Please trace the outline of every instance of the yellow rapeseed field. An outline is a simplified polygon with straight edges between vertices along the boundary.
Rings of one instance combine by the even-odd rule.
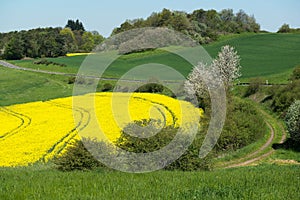
[[[11,134],[19,129],[24,123],[23,119],[19,116],[7,109],[0,108],[0,114],[1,124],[5,125],[3,126],[1,126],[1,133],[0,138],[5,136]]]
[[[167,125],[173,125],[177,127],[182,127],[192,122],[199,123],[199,118],[202,114],[202,110],[197,109],[187,102],[174,99],[163,95],[142,93],[96,93],[73,97],[63,98],[42,102],[35,102],[4,107],[0,107],[0,118],[1,122],[0,137],[0,166],[25,166],[40,161],[46,162],[57,155],[61,154],[67,145],[75,138],[80,139],[79,135],[83,137],[93,137],[100,138],[97,131],[100,130],[109,141],[114,142],[120,135],[121,131],[126,125],[134,120],[145,119],[159,119]]]
[[[91,55],[95,53],[67,53],[66,56],[69,57],[77,56],[86,55]]]

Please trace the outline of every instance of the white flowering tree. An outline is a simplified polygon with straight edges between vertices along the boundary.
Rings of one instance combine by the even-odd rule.
[[[205,63],[200,62],[197,66],[194,67],[192,71],[189,75],[186,82],[185,81],[184,87],[187,94],[191,96],[196,95],[198,98],[199,102],[204,108],[209,107],[210,107],[209,98],[212,92],[218,92],[221,87],[222,89],[222,81],[218,72],[216,69],[209,65],[203,64]]]
[[[300,142],[300,100],[296,100],[289,108],[286,115],[285,122],[286,122],[288,131],[292,139],[297,142]]]
[[[241,75],[240,57],[233,47],[227,45],[222,47],[221,52],[219,52],[218,57],[214,60],[212,66],[216,68],[217,68],[220,73],[221,78],[223,81],[227,89],[233,84],[233,81],[237,80],[242,74]]]
[[[207,95],[207,85],[205,82],[203,77],[206,75],[207,71],[207,66],[204,64],[200,62],[197,66],[194,67],[192,71],[189,75],[186,82],[185,83],[184,88],[185,86],[185,91],[190,95],[198,94],[198,97],[202,97],[206,95]]]
[[[208,97],[208,89],[212,89],[213,92],[213,87],[218,88],[222,82],[227,90],[232,86],[234,80],[238,79],[241,75],[240,70],[241,69],[240,62],[240,57],[234,49],[228,45],[223,47],[217,58],[209,66],[200,62],[197,66],[194,67],[192,71],[187,78],[187,80],[185,83],[185,91],[189,94],[196,94],[198,97],[203,99]]]
[[[222,47],[221,52],[219,52],[218,57],[214,60],[212,64],[213,68],[214,68],[218,69],[221,77],[220,77],[224,84],[227,89],[228,89],[228,87],[232,86],[233,82],[238,79],[241,75],[240,57],[233,47],[227,45]]]

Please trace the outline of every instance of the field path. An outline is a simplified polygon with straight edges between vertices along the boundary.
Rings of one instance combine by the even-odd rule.
[[[239,159],[235,160],[233,164],[231,164],[227,165],[226,163],[223,165],[221,165],[225,168],[232,168],[246,166],[260,160],[269,156],[276,150],[272,149],[265,153],[261,155],[258,155],[271,145],[274,140],[277,133],[275,131],[271,123],[266,120],[265,121],[267,125],[270,130],[271,134],[269,138],[266,143],[257,150]],[[280,128],[283,134],[282,135],[282,139],[281,137],[280,143],[283,143],[286,138],[286,134],[284,129],[280,123]],[[262,113],[266,115],[265,111],[261,110]]]
[[[61,72],[57,72],[42,70],[35,69],[22,67],[14,65],[5,61],[1,60],[0,61],[0,65],[1,65],[8,68],[19,70],[34,72],[42,73],[47,74],[59,75],[68,76],[76,76],[76,74],[65,73]]]
[[[57,75],[73,77],[76,77],[80,75],[77,74],[60,72],[57,72],[51,71],[28,68],[17,66],[2,60],[0,60],[0,66],[17,70],[40,73],[44,74]],[[83,76],[81,74],[80,77],[93,79],[97,79],[107,81],[121,81],[125,82],[134,83],[139,82],[137,83],[144,82],[148,82],[148,80],[129,79],[112,78],[108,78],[96,76],[89,75],[87,76]],[[165,80],[164,83],[177,83],[182,81],[178,80],[180,81],[173,80]]]

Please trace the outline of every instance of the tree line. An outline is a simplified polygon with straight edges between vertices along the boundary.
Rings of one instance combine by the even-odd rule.
[[[232,9],[225,9],[219,12],[215,10],[208,10],[206,11],[202,9],[196,10],[191,13],[189,13],[178,11],[172,11],[164,8],[161,12],[155,13],[157,12],[152,13],[149,17],[145,19],[141,19],[127,20],[118,27],[113,30],[112,35],[114,35],[126,31],[137,28],[150,27],[167,27],[174,30],[181,32],[190,36],[201,44],[208,43],[217,40],[220,35],[232,33],[259,32],[260,30],[260,25],[256,21],[255,17],[247,14],[242,10],[241,10],[236,13],[234,13]]]
[[[54,27],[44,28],[38,28],[26,31],[25,30],[19,31],[15,31],[7,33],[0,33],[0,56],[4,59],[20,59],[26,57],[34,58],[41,57],[54,57],[63,56],[67,53],[80,52],[88,52],[92,51],[95,46],[101,43],[105,39],[96,31],[88,32],[90,31],[85,31],[83,24],[78,20],[74,21],[72,20],[68,20],[67,25],[63,28],[59,27],[53,28]]]
[[[284,23],[279,29],[277,32],[278,33],[300,33],[300,28],[291,28],[289,24]]]
[[[254,17],[247,14],[242,10],[234,13],[232,9],[225,9],[219,12],[215,10],[206,10],[201,9],[188,13],[180,11],[172,11],[164,8],[161,12],[155,13],[145,19],[127,20],[118,27],[113,30],[111,36],[115,35],[122,32],[133,29],[147,27],[165,27],[185,34],[201,44],[205,44],[217,40],[220,35],[235,33],[256,32],[260,32],[260,26],[256,21]],[[82,23],[78,20],[69,20],[64,28],[59,27],[39,28],[26,31],[15,31],[7,33],[0,33],[0,57],[4,59],[21,59],[25,57],[37,58],[38,57],[52,57],[63,56],[67,53],[80,52],[89,52],[105,39],[96,31],[86,31]]]

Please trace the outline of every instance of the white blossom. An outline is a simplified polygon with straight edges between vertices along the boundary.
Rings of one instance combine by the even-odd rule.
[[[219,70],[222,79],[226,87],[226,88],[232,85],[233,81],[239,78],[241,75],[240,68],[241,70],[240,61],[240,57],[237,53],[234,48],[228,45],[222,47],[221,52],[219,52],[218,57],[213,61],[212,65]]]
[[[204,98],[208,96],[208,91],[212,91],[215,89],[220,88],[221,84],[225,84],[224,85],[227,90],[229,86],[231,86],[234,80],[241,76],[240,69],[241,69],[239,56],[233,47],[227,46],[223,47],[217,58],[213,61],[211,65],[208,65],[201,62],[196,66],[194,67],[192,71],[187,78],[187,80],[185,83],[185,91],[190,95],[195,94],[199,97]]]
[[[300,142],[300,100],[297,100],[290,106],[287,112],[285,121],[286,121],[288,131],[292,139],[296,141]]]

